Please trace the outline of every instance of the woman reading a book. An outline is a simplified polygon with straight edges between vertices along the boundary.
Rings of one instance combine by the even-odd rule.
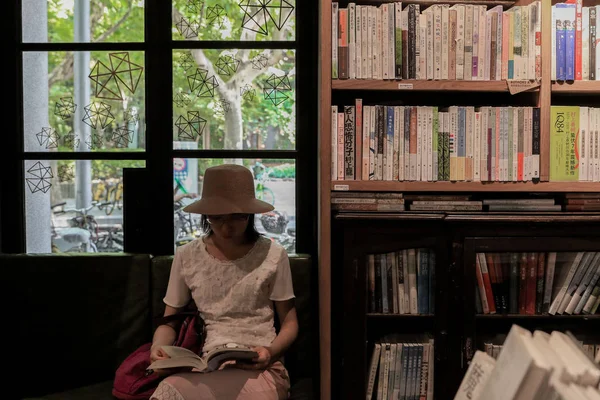
[[[152,396],[152,400],[217,400],[287,399],[290,384],[288,374],[279,358],[296,338],[298,329],[289,259],[283,247],[258,233],[254,226],[254,214],[272,211],[272,206],[255,198],[253,174],[241,165],[223,165],[209,168],[205,172],[201,199],[187,206],[184,211],[202,215],[203,236],[177,249],[171,269],[169,282],[164,301],[166,305],[165,316],[180,312],[193,299],[206,326],[203,354],[220,346],[235,344],[251,347],[258,355],[252,362],[225,365],[217,371],[205,373],[189,372],[172,374],[161,382]],[[160,347],[174,343],[176,332],[172,325],[161,325],[155,331],[151,353],[151,362],[169,357]],[[277,335],[274,325],[275,311],[280,322],[280,329]]]

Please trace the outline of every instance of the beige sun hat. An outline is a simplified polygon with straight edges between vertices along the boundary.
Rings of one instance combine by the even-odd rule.
[[[255,198],[254,180],[251,171],[243,166],[231,164],[225,164],[220,166],[210,167],[205,171],[201,199],[185,207],[183,211],[191,213],[210,215],[218,215],[239,213],[246,214],[253,214],[264,213],[272,210],[275,208],[270,204]]]

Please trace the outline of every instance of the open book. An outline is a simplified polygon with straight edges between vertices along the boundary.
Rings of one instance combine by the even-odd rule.
[[[214,349],[213,349],[203,356],[200,356],[188,349],[176,346],[161,346],[165,353],[171,357],[167,359],[157,360],[149,365],[148,370],[153,370],[173,368],[188,367],[192,368],[200,372],[210,372],[218,369],[224,362],[232,360],[247,362],[251,362],[252,359],[258,356],[256,352],[247,347],[235,344],[228,344]]]

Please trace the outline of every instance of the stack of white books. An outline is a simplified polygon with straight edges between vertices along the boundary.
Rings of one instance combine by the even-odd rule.
[[[550,334],[540,331],[531,332],[514,324],[509,333],[497,360],[481,351],[476,351],[454,400],[600,400],[600,353],[593,359],[588,356],[570,334],[555,331]]]

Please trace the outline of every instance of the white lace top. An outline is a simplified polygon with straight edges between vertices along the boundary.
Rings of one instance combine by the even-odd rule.
[[[171,269],[167,291],[164,300],[165,304],[175,308],[184,307],[193,298],[206,325],[206,336],[203,352],[228,343],[234,343],[251,346],[268,346],[276,338],[273,301],[282,301],[294,298],[291,274],[288,256],[283,247],[267,238],[261,236],[254,246],[244,257],[230,261],[220,261],[207,252],[203,237],[195,240],[177,249]]]

